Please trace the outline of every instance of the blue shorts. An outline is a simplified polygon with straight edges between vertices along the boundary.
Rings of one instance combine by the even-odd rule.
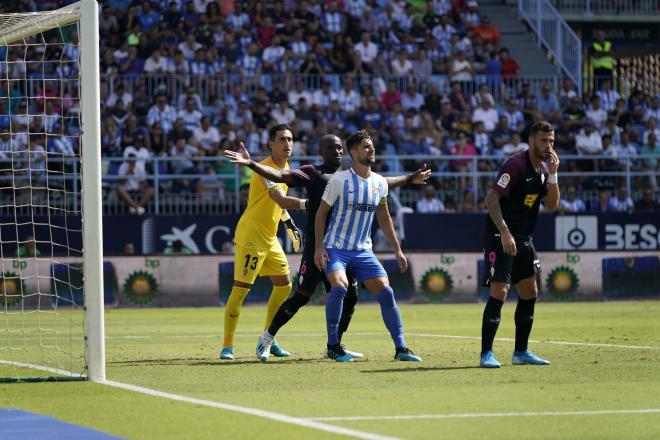
[[[327,251],[329,259],[325,270],[326,274],[339,270],[346,272],[350,270],[359,282],[379,277],[387,277],[387,274],[382,265],[371,250],[347,250],[328,248]]]

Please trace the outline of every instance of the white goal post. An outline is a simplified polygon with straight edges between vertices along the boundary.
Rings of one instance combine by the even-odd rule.
[[[54,136],[44,128],[37,132],[29,122],[24,132],[14,131],[13,119],[18,118],[20,113],[8,111],[10,146],[2,152],[5,163],[11,163],[10,168],[1,170],[4,179],[11,182],[0,184],[0,196],[10,192],[16,197],[20,189],[29,192],[26,205],[14,200],[13,214],[17,219],[19,206],[26,217],[32,217],[32,231],[36,230],[35,211],[46,211],[49,220],[54,209],[79,216],[82,227],[82,246],[55,252],[56,244],[50,243],[50,256],[32,258],[36,275],[25,275],[36,279],[36,292],[23,290],[24,276],[19,272],[11,286],[20,285],[17,301],[23,301],[29,296],[39,296],[38,305],[21,306],[6,299],[18,295],[8,293],[5,265],[11,260],[15,268],[19,253],[8,255],[6,249],[2,255],[2,265],[0,298],[4,298],[3,311],[4,339],[0,340],[0,367],[9,365],[45,372],[97,381],[105,381],[105,352],[101,175],[99,39],[98,6],[96,0],[82,0],[57,10],[31,13],[0,13],[0,52],[5,54],[5,59],[0,59],[0,80],[6,87],[7,106],[12,104],[12,84],[24,94],[18,97],[29,106],[33,101],[40,104],[39,114],[26,110],[24,117],[29,121],[46,119],[47,96],[32,92],[30,86],[35,82],[29,67],[23,78],[11,77],[12,63],[23,63],[23,71],[29,63],[50,63],[47,57],[49,46],[55,46],[43,36],[64,28],[73,26],[79,37],[71,53],[77,54],[76,78],[66,77],[67,68],[60,68],[58,80],[42,74],[44,90],[48,81],[60,81],[60,90],[72,83],[76,91],[65,98],[77,105],[75,116],[61,115],[61,126],[75,118],[76,134],[71,134],[63,127],[60,137],[73,138],[77,146],[75,155],[58,154],[59,163],[75,162],[71,173],[67,167],[56,173],[44,168],[44,177],[32,178],[37,174],[31,164],[36,155],[30,143],[39,142],[46,164],[51,158],[51,151],[46,149],[46,141]],[[42,316],[59,316],[58,306],[61,298],[51,288],[57,280],[52,268],[55,263],[69,267],[82,261],[84,304],[73,304],[72,309],[84,311],[83,334],[78,334],[74,324],[68,323],[74,343],[68,342],[70,347],[84,340],[84,363],[77,372],[61,364],[49,365],[47,361],[56,357],[37,353],[23,360],[21,350],[27,352],[33,348],[13,347],[11,340],[25,341],[38,339],[36,351],[54,347],[54,351],[65,352],[56,341],[65,339],[61,331],[67,324],[51,329]],[[39,53],[42,60],[25,59],[16,61],[7,56],[17,46],[26,54]],[[14,241],[17,247],[26,243],[18,237],[21,224],[17,224]],[[15,140],[19,135],[27,139],[18,152]],[[51,206],[57,197],[64,198],[64,208]],[[51,182],[62,182],[64,189],[51,189]],[[3,215],[11,211],[11,206],[2,203]],[[6,243],[0,233],[0,253]],[[16,322],[22,322],[23,328],[9,328]],[[48,267],[50,276],[45,276],[41,267]],[[19,154],[24,154],[25,162],[18,162]],[[75,208],[66,208],[71,199]],[[46,328],[53,334],[44,337]],[[31,380],[20,376],[16,381]],[[82,356],[67,354],[77,360]],[[47,225],[50,231],[59,226]],[[65,95],[60,91],[61,105]],[[67,178],[73,187],[67,189]],[[39,196],[46,200],[39,205]],[[65,320],[69,311],[62,311]],[[82,187],[78,192],[78,180]],[[73,232],[80,233],[80,227]]]

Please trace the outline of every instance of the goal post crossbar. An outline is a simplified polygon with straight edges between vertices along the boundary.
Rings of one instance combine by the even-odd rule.
[[[80,18],[80,3],[76,3],[53,11],[45,12],[6,14],[0,14],[0,44],[5,45],[9,45],[13,43],[24,39],[30,36],[75,23]]]

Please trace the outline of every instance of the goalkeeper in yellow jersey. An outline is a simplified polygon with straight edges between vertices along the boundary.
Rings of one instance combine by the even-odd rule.
[[[305,210],[307,200],[286,196],[288,188],[286,184],[273,182],[254,173],[251,178],[247,207],[240,219],[235,231],[234,283],[225,308],[224,323],[224,342],[220,355],[220,359],[233,360],[233,339],[242,304],[257,276],[269,276],[273,284],[273,288],[268,304],[264,329],[268,328],[274,315],[290,293],[291,285],[289,266],[284,252],[277,238],[277,231],[280,220],[284,221],[287,230],[294,243],[294,248],[300,248],[302,235],[286,212],[287,209]],[[290,169],[287,159],[292,155],[293,143],[292,129],[288,125],[280,124],[269,129],[269,148],[272,154],[260,163],[280,171]],[[290,356],[276,343],[272,343],[271,354],[278,357]]]

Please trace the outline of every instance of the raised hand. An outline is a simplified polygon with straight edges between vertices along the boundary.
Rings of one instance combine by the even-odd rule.
[[[548,167],[550,174],[552,174],[557,173],[560,162],[560,161],[556,152],[554,149],[550,149],[550,155],[549,159],[550,159]]]
[[[251,159],[249,153],[246,148],[242,141],[240,144],[240,151],[237,152],[229,150],[224,150],[224,155],[229,158],[232,163],[236,163],[240,165],[247,166],[251,163]]]
[[[422,167],[416,170],[411,176],[411,183],[416,184],[423,184],[430,178],[431,174],[431,170],[425,162]]]

